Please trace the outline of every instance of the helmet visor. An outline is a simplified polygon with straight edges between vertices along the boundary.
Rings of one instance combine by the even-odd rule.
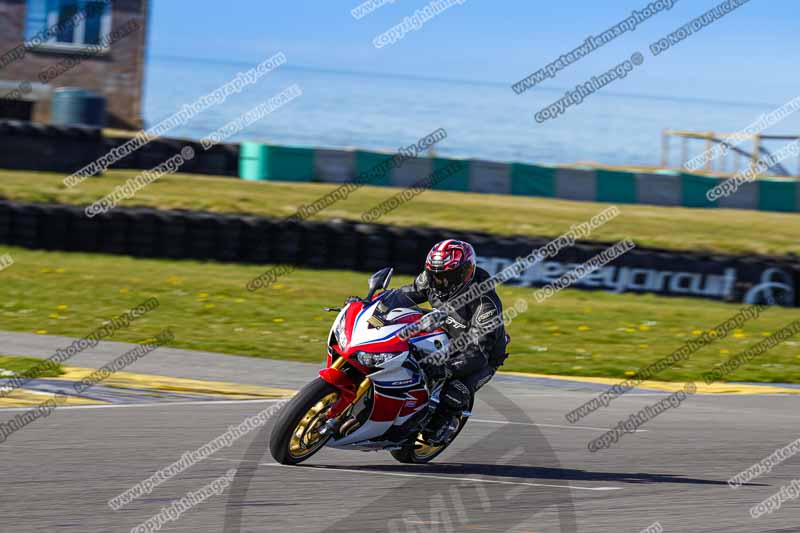
[[[449,292],[459,287],[463,284],[464,280],[465,269],[461,266],[460,268],[446,271],[438,271],[428,270],[428,274],[431,286],[435,289],[444,292]]]

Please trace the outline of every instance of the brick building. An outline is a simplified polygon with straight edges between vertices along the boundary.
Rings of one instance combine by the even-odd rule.
[[[0,0],[0,118],[50,122],[52,93],[59,87],[77,87],[95,92],[106,98],[106,123],[108,127],[130,129],[143,127],[142,102],[147,22],[147,0]]]

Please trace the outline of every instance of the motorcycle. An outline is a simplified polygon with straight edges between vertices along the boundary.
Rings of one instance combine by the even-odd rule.
[[[446,351],[450,339],[442,329],[445,317],[441,314],[420,308],[404,293],[396,289],[388,289],[392,274],[391,267],[372,274],[369,283],[369,291],[365,299],[348,303],[342,308],[326,309],[339,312],[329,332],[326,365],[317,378],[301,389],[280,411],[270,437],[270,450],[274,459],[281,464],[296,465],[310,458],[325,446],[340,449],[368,451],[388,450],[401,463],[427,463],[442,453],[460,433],[471,414],[472,405],[451,423],[445,439],[433,442],[423,435],[426,424],[437,409],[444,379],[429,379],[419,362],[434,353]]]

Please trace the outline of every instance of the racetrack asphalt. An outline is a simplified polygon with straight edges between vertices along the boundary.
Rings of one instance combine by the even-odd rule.
[[[656,523],[666,532],[800,532],[800,501],[786,501],[774,512],[753,520],[748,511],[800,475],[800,459],[790,458],[745,486],[732,490],[726,480],[797,438],[798,397],[783,395],[695,395],[640,427],[641,431],[625,435],[608,449],[590,453],[586,444],[631,414],[667,396],[665,392],[630,393],[571,425],[563,415],[597,394],[597,389],[570,382],[560,386],[509,376],[498,376],[480,394],[472,419],[452,447],[431,465],[401,465],[386,452],[356,452],[325,449],[299,468],[275,465],[266,448],[272,420],[116,511],[107,506],[108,500],[225,432],[231,426],[275,404],[277,400],[152,403],[127,405],[61,407],[9,436],[0,446],[3,488],[0,498],[0,532],[128,532],[189,491],[196,491],[236,467],[237,475],[231,486],[162,526],[161,531],[205,532],[388,531],[640,532]],[[315,377],[318,366],[313,365],[162,348],[133,364],[132,372],[296,389]],[[71,339],[14,333],[0,333],[4,354],[47,357]],[[103,343],[73,358],[68,364],[98,368],[131,347],[120,343]],[[5,422],[23,410],[0,409],[0,422]]]

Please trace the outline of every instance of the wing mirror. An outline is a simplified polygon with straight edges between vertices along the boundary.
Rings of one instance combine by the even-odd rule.
[[[385,290],[389,286],[394,268],[388,267],[373,274],[368,281],[369,291],[366,297],[367,301],[371,300],[377,290],[381,289]]]

